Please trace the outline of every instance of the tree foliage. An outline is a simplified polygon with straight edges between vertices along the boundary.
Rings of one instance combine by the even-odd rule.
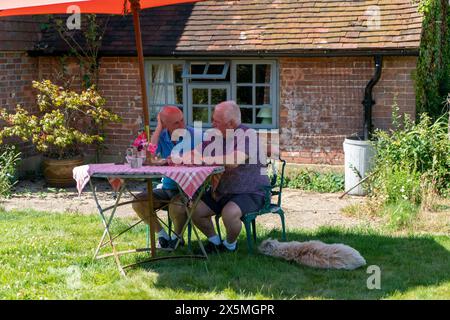
[[[419,4],[419,10],[424,15],[423,23],[423,27],[416,78],[416,107],[418,115],[426,112],[435,120],[447,111],[444,106],[445,99],[450,91],[450,13],[448,0],[421,0]]]

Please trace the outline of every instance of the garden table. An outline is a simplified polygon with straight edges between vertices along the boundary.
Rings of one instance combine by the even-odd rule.
[[[110,227],[118,207],[141,201],[148,201],[150,212],[164,224],[157,216],[153,208],[153,187],[152,180],[167,177],[176,182],[186,205],[187,219],[174,250],[176,250],[183,234],[192,219],[192,215],[205,191],[206,187],[213,177],[223,173],[224,168],[220,166],[144,166],[140,168],[132,168],[126,164],[91,164],[77,167],[73,169],[74,178],[77,182],[77,187],[79,194],[89,182],[104,228],[104,231],[94,255],[94,259],[101,259],[107,257],[114,256],[116,263],[121,274],[125,275],[124,269],[137,265],[157,260],[181,258],[208,258],[195,226],[191,225],[203,255],[183,255],[179,256],[171,255],[160,257],[156,257],[155,234],[154,227],[150,223],[150,249],[147,242],[147,248],[135,249],[124,251],[117,251],[115,243],[116,239],[139,224],[142,220],[113,236],[111,232]],[[90,178],[107,178],[118,193],[113,205],[105,208],[99,204],[95,185]],[[139,200],[126,187],[127,180],[137,180],[147,180],[147,191],[149,196],[147,200]],[[145,252],[151,252],[151,258],[144,261],[128,265],[123,267],[119,259],[121,255],[130,253]],[[120,203],[122,195],[126,190],[134,196],[135,200]],[[113,252],[98,256],[100,249],[109,243]],[[104,213],[112,210],[108,219]]]

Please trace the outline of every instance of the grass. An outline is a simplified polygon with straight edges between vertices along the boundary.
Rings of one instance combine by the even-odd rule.
[[[381,204],[373,200],[367,200],[362,203],[355,203],[341,209],[341,212],[346,216],[356,218],[362,220],[373,219],[378,220],[381,227],[392,234],[412,233],[417,234],[437,234],[450,235],[450,198],[435,197],[430,206],[419,206],[412,204],[408,201],[404,201],[400,200],[395,203],[387,204]]]
[[[121,277],[112,258],[92,262],[92,254],[102,232],[99,217],[70,214],[55,214],[31,211],[5,211],[0,208],[0,299],[412,299],[422,298],[433,299],[450,298],[450,238],[446,236],[397,236],[379,231],[363,229],[337,229],[323,228],[313,232],[301,230],[289,230],[288,239],[300,241],[319,239],[328,243],[342,242],[356,248],[365,258],[369,265],[378,265],[381,269],[381,290],[368,290],[366,284],[369,275],[364,267],[353,271],[322,270],[310,268],[265,256],[248,254],[243,232],[239,241],[240,249],[237,253],[212,256],[208,261],[184,259],[159,262],[130,270],[127,277]],[[134,245],[145,245],[145,229],[142,225],[123,237],[121,249]],[[266,231],[260,227],[258,238],[280,237],[279,231]],[[113,228],[117,230],[131,222],[130,220],[121,220]],[[128,262],[145,257],[128,256]]]

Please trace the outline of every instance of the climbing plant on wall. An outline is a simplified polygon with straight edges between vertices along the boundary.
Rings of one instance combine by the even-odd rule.
[[[417,114],[427,113],[435,120],[447,110],[444,105],[447,95],[450,91],[450,13],[448,0],[419,0],[419,10],[424,15],[422,35],[416,77],[416,104]]]
[[[80,77],[84,88],[89,88],[93,85],[97,85],[99,69],[99,52],[102,42],[103,37],[109,21],[109,17],[100,19],[94,14],[87,14],[82,16],[82,24],[80,29],[69,30],[65,20],[60,16],[49,16],[49,22],[41,24],[42,31],[48,31],[57,33],[67,46],[67,53],[60,60],[64,73],[67,66],[66,61],[72,57],[76,58],[80,68]],[[70,83],[70,80],[66,82]]]

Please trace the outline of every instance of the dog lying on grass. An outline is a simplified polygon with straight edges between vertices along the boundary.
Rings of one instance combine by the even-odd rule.
[[[340,269],[351,270],[356,269],[366,264],[365,260],[358,251],[344,244],[326,244],[320,241],[315,241],[299,242],[295,241],[289,242],[280,242],[276,240],[268,239],[262,242],[258,249],[263,254],[270,256],[282,258],[289,261],[294,261],[300,264],[316,268],[331,269]]]

